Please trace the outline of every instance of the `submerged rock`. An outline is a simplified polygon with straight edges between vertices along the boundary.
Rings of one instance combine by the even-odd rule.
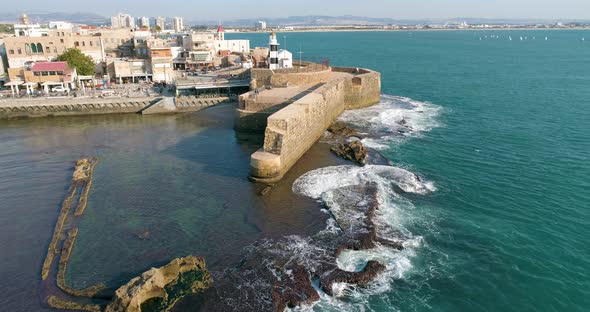
[[[319,281],[320,289],[331,296],[333,283],[346,283],[361,287],[365,286],[385,269],[385,265],[375,261],[368,261],[361,272],[347,272],[338,267],[337,258],[343,250],[362,250],[371,249],[384,242],[398,249],[403,248],[401,244],[394,241],[387,241],[378,237],[374,220],[378,206],[378,186],[372,182],[360,185],[348,186],[334,191],[330,200],[338,203],[337,208],[329,208],[334,221],[334,229],[322,231],[310,237],[291,236],[276,240],[270,239],[263,239],[246,249],[246,256],[238,267],[221,272],[216,278],[216,283],[211,290],[206,293],[200,311],[274,311],[281,312],[288,308],[312,303],[321,299],[313,281]]]
[[[359,272],[350,272],[344,271],[340,269],[336,269],[326,276],[321,279],[321,285],[322,289],[328,294],[332,296],[333,292],[332,287],[334,283],[342,283],[355,284],[359,286],[365,286],[377,276],[377,275],[385,270],[385,266],[377,261],[369,261],[363,270]]]
[[[363,144],[360,141],[356,140],[348,142],[336,144],[331,147],[331,151],[337,155],[345,159],[350,160],[357,163],[361,165],[365,165],[367,163],[368,155],[367,151]]]
[[[153,268],[139,276],[133,279],[127,284],[117,290],[111,303],[106,307],[105,312],[109,312],[124,311],[133,312],[166,311],[173,307],[177,300],[189,294],[195,293],[205,290],[211,286],[212,279],[206,268],[205,259],[193,256],[189,256],[184,258],[178,258],[166,265],[160,268]]]
[[[339,122],[337,121],[328,128],[328,132],[337,137],[341,137],[358,136],[358,134],[356,130],[350,127],[344,123],[343,122]]]
[[[313,287],[311,283],[310,275],[303,265],[297,265],[293,268],[285,271],[291,274],[287,274],[283,273],[280,280],[276,282],[272,289],[273,311],[284,311],[286,307],[293,308],[302,304],[310,304],[320,299],[319,295]]]

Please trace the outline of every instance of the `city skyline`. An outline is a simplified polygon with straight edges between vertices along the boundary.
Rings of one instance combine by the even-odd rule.
[[[590,2],[582,0],[564,0],[559,2],[548,0],[520,0],[516,2],[508,0],[484,1],[462,0],[418,0],[411,3],[397,1],[369,0],[360,6],[357,1],[347,0],[328,0],[320,2],[308,0],[302,0],[295,6],[263,0],[258,2],[256,7],[244,5],[244,1],[228,0],[221,11],[217,4],[212,2],[198,3],[188,3],[177,0],[168,1],[166,7],[157,2],[131,0],[123,2],[115,0],[103,0],[100,6],[93,8],[91,12],[107,17],[122,13],[127,13],[133,16],[182,16],[191,20],[258,18],[319,15],[339,16],[346,15],[400,19],[438,19],[464,17],[478,18],[529,19],[590,19]],[[10,2],[3,6],[5,10],[17,12],[89,12],[88,5],[79,1],[67,0],[49,3],[39,0],[24,0],[17,2]]]

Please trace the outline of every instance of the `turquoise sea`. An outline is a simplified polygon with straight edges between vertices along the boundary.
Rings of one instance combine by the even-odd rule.
[[[338,265],[353,269],[370,257],[388,262],[388,271],[367,289],[343,288],[338,299],[323,297],[319,304],[295,310],[343,311],[587,311],[590,306],[590,131],[590,39],[590,31],[582,30],[476,31],[280,33],[279,40],[298,58],[320,62],[328,59],[332,65],[367,67],[382,72],[382,103],[375,108],[345,113],[341,119],[369,134],[364,142],[390,159],[395,166],[419,175],[429,192],[392,193],[383,198],[382,217],[399,237],[405,238],[408,248],[400,253],[383,250],[344,255]],[[245,248],[261,238],[310,235],[326,227],[325,215],[313,200],[291,193],[292,182],[305,173],[353,176],[349,167],[323,167],[347,164],[326,153],[326,146],[319,143],[267,197],[258,197],[259,188],[246,180],[249,156],[261,142],[232,130],[232,108],[227,105],[188,115],[144,117],[138,116],[102,116],[0,121],[0,311],[46,311],[43,300],[49,291],[39,279],[40,268],[76,158],[95,155],[100,159],[90,200],[66,278],[79,288],[100,282],[117,286],[149,268],[190,253],[205,256],[213,272],[238,264]],[[226,38],[249,38],[254,46],[267,46],[267,34],[228,34]],[[386,182],[369,167],[357,176]],[[195,306],[180,304],[177,311],[194,310]],[[401,119],[407,123],[406,132],[397,132]],[[314,191],[335,183],[329,179]]]
[[[581,39],[590,37],[590,30],[544,31],[448,31],[325,33],[286,34],[287,48],[317,61],[328,58],[332,64],[373,68],[382,72],[382,94],[409,98],[413,101],[432,103],[437,111],[429,122],[432,129],[402,142],[383,140],[388,146],[381,151],[398,166],[409,169],[433,182],[437,190],[430,195],[412,198],[413,208],[409,212],[400,207],[399,218],[407,218],[406,227],[424,241],[411,259],[411,267],[398,279],[393,280],[391,290],[370,298],[365,311],[587,311],[590,305],[590,149],[590,42]],[[362,119],[369,123],[382,123],[387,113],[376,119]],[[265,38],[253,34],[253,40],[262,46]]]

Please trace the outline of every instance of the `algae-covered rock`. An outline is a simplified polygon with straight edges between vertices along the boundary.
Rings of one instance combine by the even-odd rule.
[[[337,155],[345,159],[350,160],[357,163],[361,165],[365,165],[367,161],[368,155],[367,151],[361,142],[357,140],[352,141],[333,145],[330,150]]]
[[[117,290],[111,303],[106,307],[105,312],[124,311],[135,312],[166,311],[173,307],[178,300],[188,294],[196,293],[211,287],[212,279],[206,268],[205,260],[202,258],[191,256],[183,258],[177,258],[165,266],[158,268],[153,268],[139,276],[133,279],[127,284]]]
[[[47,302],[52,308],[64,310],[86,311],[93,312],[100,312],[101,310],[100,306],[95,304],[87,303],[82,303],[74,301],[67,300],[56,296],[50,296],[47,301]]]

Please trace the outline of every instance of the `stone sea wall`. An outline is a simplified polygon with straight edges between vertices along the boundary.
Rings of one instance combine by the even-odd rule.
[[[251,88],[261,88],[266,86],[279,87],[290,86],[311,85],[329,82],[332,78],[332,69],[328,66],[312,63],[302,62],[302,68],[297,67],[299,63],[295,61],[294,68],[273,70],[261,68],[256,68],[251,70]]]
[[[341,72],[354,74],[354,78],[345,80],[345,110],[363,108],[374,105],[380,101],[381,89],[381,76],[379,72],[361,68],[333,67],[333,72]]]
[[[106,114],[121,113],[136,113],[156,102],[161,99],[145,98],[118,98],[100,99],[88,98],[84,99],[68,98],[51,99],[11,100],[0,102],[0,119],[24,117],[38,117],[55,116],[78,115]]]
[[[326,130],[344,110],[362,108],[379,103],[381,91],[380,73],[366,69],[348,68],[336,68],[335,72],[350,73],[350,75],[332,76],[331,80],[300,99],[290,104],[268,117],[265,133],[264,147],[251,156],[251,180],[258,182],[272,183],[280,180],[285,174],[323,134]],[[264,115],[258,114],[258,119],[251,122],[261,124]]]

